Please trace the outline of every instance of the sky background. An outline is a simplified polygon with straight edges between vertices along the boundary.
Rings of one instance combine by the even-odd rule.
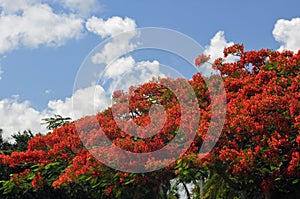
[[[269,48],[275,50],[282,50],[287,49],[297,51],[300,47],[300,2],[296,0],[276,1],[205,1],[154,0],[150,1],[130,0],[119,1],[115,0],[51,0],[0,0],[0,120],[0,126],[4,131],[5,138],[18,131],[29,129],[35,132],[44,131],[44,127],[40,123],[42,118],[59,114],[65,116],[71,116],[72,109],[72,99],[76,98],[79,102],[86,103],[93,89],[82,90],[81,95],[73,91],[76,75],[85,58],[94,47],[104,40],[110,38],[123,31],[133,31],[137,28],[150,27],[159,27],[172,29],[180,32],[192,38],[205,48],[205,52],[215,58],[222,56],[223,48],[234,43],[243,43],[246,50]],[[118,70],[123,70],[134,65],[140,67],[141,71],[150,66],[152,67],[150,73],[156,74],[159,63],[152,60],[140,62],[128,57],[120,61],[124,68],[116,67],[110,77],[117,78]],[[106,102],[100,87],[98,109],[105,108]],[[92,110],[83,105],[77,112],[83,114],[92,114]],[[117,51],[118,43],[106,53]],[[130,49],[129,44],[124,44],[126,49]]]

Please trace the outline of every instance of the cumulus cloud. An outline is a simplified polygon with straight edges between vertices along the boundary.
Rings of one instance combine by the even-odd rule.
[[[116,78],[125,73],[127,73],[133,70],[134,64],[135,64],[135,60],[130,56],[128,57],[123,57],[117,60],[110,65],[107,66],[105,71],[104,72],[104,77],[109,78]]]
[[[275,25],[272,33],[276,41],[280,42],[281,44],[280,48],[278,50],[280,51],[285,50],[289,50],[298,51],[300,48],[300,39],[299,35],[300,29],[300,18],[294,18],[290,20],[280,19],[278,20]]]
[[[79,89],[73,93],[72,97],[68,97],[63,100],[55,100],[49,101],[48,106],[48,107],[53,113],[61,115],[66,117],[69,116],[73,119],[78,119],[86,115],[91,115],[101,111],[108,107],[110,101],[111,100],[106,97],[104,89],[99,85],[94,85],[96,86],[91,86],[83,89]]]
[[[133,37],[131,33],[124,33],[121,37],[113,38],[112,39],[109,43],[105,44],[102,51],[100,52],[95,53],[91,58],[91,61],[95,64],[100,64],[105,63],[103,64],[108,64],[112,61],[120,56],[129,52],[135,49],[136,48],[136,44],[130,42],[130,39]]]
[[[223,59],[224,55],[223,52],[225,47],[226,47],[230,46],[234,44],[233,42],[228,42],[225,37],[224,31],[218,31],[210,41],[210,44],[206,46],[204,51],[203,54],[208,55],[210,55],[210,58],[207,63],[204,64],[199,68],[203,75],[208,76],[212,74],[216,73],[216,72],[211,66],[215,59],[222,57]],[[228,62],[233,62],[237,60],[237,57],[229,55],[225,60],[225,62],[230,63]]]
[[[114,59],[136,48],[136,45],[130,42],[133,37],[137,35],[136,24],[134,20],[129,18],[123,18],[115,16],[110,18],[105,21],[102,19],[95,17],[90,18],[86,23],[87,30],[102,37],[103,38],[108,37],[112,37],[110,41],[106,43],[101,52],[97,52],[92,58],[92,62],[96,64],[101,64],[103,63],[108,64]],[[116,37],[115,36],[121,33],[125,33]]]
[[[224,47],[226,47],[230,46],[234,44],[233,42],[228,42],[226,41],[224,31],[220,31],[215,34],[215,35],[210,41],[210,45],[205,47],[205,49],[204,54],[209,55],[211,56],[211,60],[215,60],[217,58],[225,56],[223,54]]]
[[[105,72],[100,75],[100,79],[104,82],[109,82],[107,93],[112,93],[116,90],[122,90],[127,91],[131,86],[140,85],[151,80],[154,78],[163,77],[167,77],[160,69],[160,65],[157,60],[151,61],[143,61],[137,62],[130,56],[120,58],[111,64],[106,66]]]
[[[17,96],[0,100],[0,119],[1,117],[0,126],[4,132],[4,137],[8,138],[14,133],[28,129],[32,130],[33,133],[37,133],[39,132],[43,133],[47,132],[44,125],[41,124],[43,118],[51,117],[56,114],[58,114],[64,117],[70,117],[75,120],[80,118],[86,115],[91,115],[101,111],[108,107],[110,101],[105,95],[104,89],[101,86],[97,85],[83,89],[77,90],[71,97],[67,97],[63,100],[53,100],[49,101],[47,108],[41,111],[37,110],[31,106],[30,101],[19,102]]]
[[[24,130],[29,129],[35,132],[45,131],[45,129],[40,123],[42,118],[47,117],[47,113],[43,112],[40,112],[31,107],[30,103],[29,101],[19,102],[17,100],[17,96],[16,98],[10,99],[4,99],[0,101],[0,116],[1,120],[0,127],[4,130],[4,134],[3,134],[5,138],[9,138],[10,136],[11,135],[19,131],[21,131],[20,132]]]
[[[101,18],[98,18],[94,16],[87,20],[86,25],[87,30],[102,37],[103,38],[109,36],[115,36],[120,33],[130,31],[134,31],[136,28],[136,24],[134,20],[127,17],[123,18],[116,16],[110,18],[106,20],[106,21]]]
[[[16,0],[8,1],[0,0],[0,6],[3,10],[0,16],[0,53],[2,53],[16,49],[22,46],[32,48],[36,48],[41,45],[52,46],[59,46],[64,44],[69,39],[79,39],[84,30],[83,19],[80,18],[73,14],[56,14],[50,6],[46,4],[37,3],[33,0],[20,1]],[[8,2],[16,2],[16,7],[13,7],[13,4]]]
[[[166,77],[164,73],[160,70],[160,63],[156,60],[152,61],[144,61],[138,62],[137,61],[135,70],[137,74],[138,73],[140,81],[138,82],[144,83],[150,81],[154,76],[155,78],[159,77],[163,78]]]

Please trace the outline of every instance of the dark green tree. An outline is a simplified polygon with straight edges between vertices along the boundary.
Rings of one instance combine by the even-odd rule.
[[[63,117],[60,115],[54,115],[54,116],[55,117],[45,118],[41,120],[45,122],[41,123],[44,124],[48,125],[45,127],[49,130],[53,130],[54,129],[62,126],[72,120],[71,119],[70,117]]]

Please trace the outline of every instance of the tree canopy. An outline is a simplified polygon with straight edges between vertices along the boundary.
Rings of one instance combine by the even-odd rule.
[[[56,197],[121,198],[178,198],[178,189],[181,185],[189,198],[299,198],[300,157],[300,52],[285,51],[281,52],[264,49],[256,51],[244,51],[243,45],[237,44],[224,49],[224,58],[216,59],[212,65],[221,72],[205,78],[201,73],[195,74],[189,82],[197,99],[197,105],[195,109],[187,98],[191,94],[179,88],[185,80],[163,78],[146,83],[137,87],[131,87],[128,92],[116,91],[113,96],[115,103],[104,111],[94,116],[88,116],[75,121],[57,125],[51,123],[52,132],[46,135],[39,134],[28,141],[28,149],[24,151],[17,150],[10,153],[0,153],[0,164],[19,169],[11,173],[10,179],[2,180],[2,197],[9,197],[13,194],[20,194],[24,197],[51,191]],[[183,129],[188,132],[196,127],[196,135],[185,151],[180,151],[180,157],[164,168],[158,166],[169,160],[167,155],[164,160],[152,159],[147,160],[147,164],[139,165],[143,159],[128,159],[124,154],[118,154],[119,159],[109,159],[116,151],[105,147],[103,134],[116,146],[135,154],[157,151],[170,143]],[[213,91],[218,101],[218,87],[214,90],[209,90],[206,84],[215,75],[221,75],[226,93],[226,116],[221,135],[212,151],[207,154],[198,154],[205,139],[212,139],[206,134],[211,124],[211,116],[214,103],[210,98]],[[159,167],[155,171],[144,173],[135,173],[116,170],[97,160],[95,154],[108,157],[108,161],[121,168],[128,166],[124,162],[141,167]],[[154,124],[153,128],[161,127],[155,135],[149,136],[149,129],[133,132],[143,136],[128,134],[135,124],[142,126]],[[170,147],[185,149],[188,135],[176,142]],[[195,59],[195,65],[200,67],[209,60],[209,56],[201,55]],[[157,105],[165,109],[165,120],[159,111],[151,112],[151,107]],[[184,115],[189,111],[196,111],[200,114],[199,118]],[[229,55],[236,56],[236,61],[228,63],[225,59]],[[179,91],[175,94],[170,87]],[[193,188],[189,190],[189,182]],[[123,104],[129,103],[129,108]],[[119,120],[126,121],[118,124]],[[214,85],[218,82],[210,81]],[[181,100],[187,102],[182,105]]]

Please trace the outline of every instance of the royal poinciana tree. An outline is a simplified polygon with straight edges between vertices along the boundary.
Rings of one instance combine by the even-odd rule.
[[[34,136],[28,143],[28,150],[24,152],[13,152],[8,155],[0,154],[0,163],[23,169],[19,172],[12,174],[10,180],[2,181],[2,195],[8,197],[22,193],[25,198],[27,193],[39,193],[46,190],[52,190],[56,197],[63,192],[68,193],[70,197],[107,198],[177,198],[176,185],[181,184],[189,198],[269,198],[284,197],[291,198],[298,194],[296,187],[299,186],[300,170],[299,164],[300,158],[300,52],[294,53],[289,51],[279,52],[265,49],[245,52],[242,45],[237,44],[224,49],[224,58],[219,58],[212,63],[213,67],[219,70],[226,90],[226,116],[221,135],[212,151],[208,154],[198,154],[211,122],[212,103],[206,82],[216,76],[205,77],[197,72],[189,82],[197,98],[197,108],[188,103],[181,104],[180,99],[185,100],[191,94],[187,92],[174,92],[166,86],[166,82],[180,91],[180,87],[173,85],[182,85],[183,79],[160,79],[151,81],[137,87],[131,87],[128,92],[116,91],[113,96],[115,103],[106,110],[94,116],[89,116],[55,129],[50,134]],[[112,155],[113,151],[103,147],[103,133],[115,145],[127,151],[138,153],[146,153],[158,150],[171,142],[182,129],[188,130],[197,127],[193,142],[189,144],[188,150],[180,152],[181,156],[166,167],[150,172],[140,174],[112,169],[99,161],[92,154]],[[155,123],[154,127],[159,127],[155,135],[142,138],[127,133],[133,131],[133,123],[142,126]],[[164,160],[149,159],[146,165],[139,165],[140,159],[130,160],[129,164],[147,167],[158,167]],[[200,55],[195,61],[195,65],[199,67],[210,59],[206,55]],[[160,112],[151,112],[150,107],[158,104],[165,109],[165,120]],[[110,159],[115,165],[128,167],[122,164],[127,157],[120,154],[118,159]],[[183,114],[188,111],[198,111],[201,118],[186,116],[182,122]],[[183,136],[182,141],[174,143],[174,150],[184,146],[187,138]],[[234,55],[236,61],[228,63],[224,59],[229,55]],[[186,183],[193,183],[193,190],[188,190]],[[141,130],[139,135],[147,135],[148,132]],[[120,127],[118,120],[125,120]],[[129,106],[123,106],[129,100]],[[113,110],[118,110],[116,115]]]
[[[238,61],[231,63],[224,63],[224,59],[216,59],[213,65],[220,70],[223,77],[227,95],[227,115],[222,135],[213,151],[209,154],[201,164],[207,166],[211,171],[216,173],[222,177],[228,185],[236,189],[248,191],[253,193],[257,190],[261,190],[267,199],[273,197],[284,198],[278,191],[289,192],[296,187],[292,185],[298,184],[300,175],[299,171],[300,127],[300,118],[299,114],[300,108],[300,52],[294,54],[290,51],[285,51],[281,53],[265,49],[258,51],[254,51],[244,52],[243,45],[234,45],[224,50],[225,57],[230,54],[238,57]]]

